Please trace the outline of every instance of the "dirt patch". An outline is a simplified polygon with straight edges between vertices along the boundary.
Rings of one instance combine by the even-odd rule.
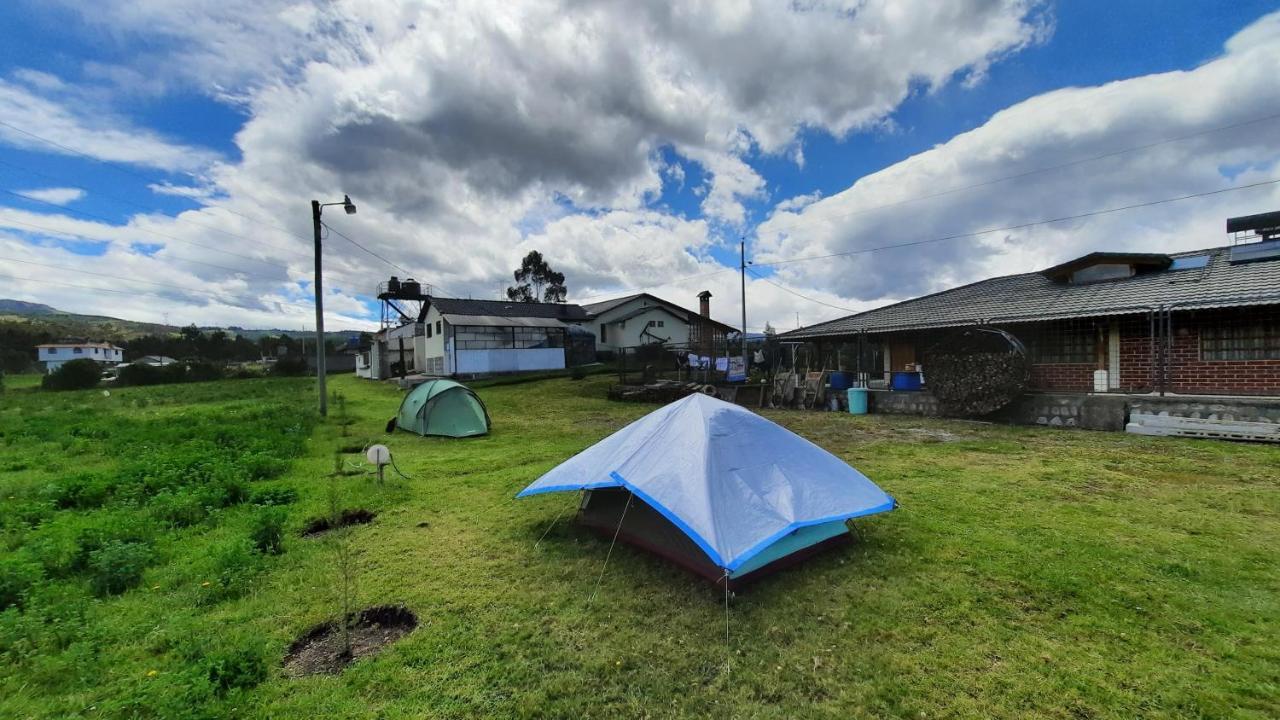
[[[349,619],[350,653],[344,653],[342,645],[342,635],[339,625],[334,622],[323,623],[309,630],[291,645],[284,659],[283,667],[285,676],[295,678],[318,674],[338,674],[349,665],[361,658],[377,654],[384,648],[411,632],[418,625],[415,614],[403,606],[375,606],[353,614]]]
[[[303,529],[302,536],[307,537],[316,536],[337,528],[370,523],[375,519],[376,514],[368,510],[362,509],[348,509],[341,512],[336,523],[330,518],[317,518],[310,521]]]
[[[346,454],[363,453],[366,449],[366,445],[346,445],[338,448],[338,452]]]
[[[922,428],[906,428],[905,432],[923,442],[953,442],[966,439],[965,437],[942,429]]]

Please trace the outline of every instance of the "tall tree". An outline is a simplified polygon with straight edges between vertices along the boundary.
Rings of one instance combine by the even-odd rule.
[[[565,275],[553,270],[537,250],[529,252],[522,260],[521,267],[513,273],[515,285],[507,288],[508,299],[520,302],[551,302],[560,303],[565,302],[567,295],[567,288],[564,283]]]

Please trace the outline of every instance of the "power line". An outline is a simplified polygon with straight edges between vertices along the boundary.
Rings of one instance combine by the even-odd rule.
[[[272,266],[288,269],[286,265],[210,246],[145,228],[122,226],[115,225],[109,218],[82,210],[61,206],[51,202],[29,197],[8,189],[0,189],[1,192],[26,200],[50,206],[64,212],[71,212],[106,223],[112,228],[117,230],[142,232],[171,240],[188,244],[211,251],[221,253]]]
[[[1144,150],[1193,138],[1273,120],[1280,119],[1280,113],[1276,113],[1232,124],[1205,129],[1145,144],[1125,148],[1054,165],[1047,166],[936,192],[836,214],[823,215],[822,219],[844,218],[939,197],[1057,170]],[[790,228],[798,227],[803,223],[795,222],[777,227],[770,227],[770,230],[786,230]]]
[[[31,223],[9,219],[2,219],[0,224],[7,225],[17,225],[47,232],[52,234],[69,236],[97,242],[104,242],[91,236],[66,230],[58,229]],[[172,260],[206,266],[249,277],[270,280],[276,280],[265,275],[249,272],[245,270],[194,259],[172,256]]]
[[[846,312],[854,313],[859,312],[850,308],[836,305],[802,294],[767,278],[755,272],[752,268],[748,267],[747,272],[757,279],[761,280],[790,294],[801,298],[808,301]]]
[[[862,254],[884,250],[904,248],[956,239],[976,237],[992,233],[1009,231],[1073,220],[1082,219],[1187,200],[1200,198],[1271,185],[1280,183],[1280,177],[1238,186],[1104,209],[1029,222],[907,242],[821,255],[793,258],[769,262],[755,263],[755,267],[767,267]]]
[[[600,298],[615,297],[620,293],[636,293],[669,285],[677,285],[692,280],[721,274],[735,270],[736,268],[727,268],[683,277],[648,286],[621,289],[615,292],[593,296],[586,298],[576,300],[577,303],[589,302]]]
[[[102,159],[16,126],[0,120],[0,125],[49,145],[100,164],[106,165],[126,174],[139,178],[150,184],[155,180],[118,163]],[[282,231],[304,240],[309,239],[295,234],[287,229],[258,218],[220,206],[209,205],[205,206],[255,221]]]
[[[321,224],[332,233],[337,235],[359,249],[392,267],[399,270],[411,276],[411,272],[400,265],[391,261],[341,232],[333,228],[322,221]]]
[[[214,231],[221,234],[255,243],[259,243],[290,252],[300,252],[299,248],[269,243],[264,243],[260,240],[219,228],[215,226],[196,222],[180,215],[169,215],[166,211],[146,205],[96,189],[92,189],[75,183],[64,178],[0,159],[0,164],[64,185],[81,190],[96,197],[102,197],[140,209],[146,212],[164,215],[175,223],[184,223]],[[17,195],[31,201],[43,202],[18,191]],[[204,208],[214,207],[205,204]]]

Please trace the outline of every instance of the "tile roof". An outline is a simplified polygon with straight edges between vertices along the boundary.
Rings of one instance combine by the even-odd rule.
[[[1169,255],[1174,259],[1207,256],[1209,262],[1201,268],[1173,269],[1139,274],[1125,279],[1082,284],[1056,283],[1040,271],[993,278],[783,333],[781,339],[798,340],[857,333],[1015,322],[1137,313],[1159,306],[1195,308],[1280,304],[1280,261],[1231,264],[1229,246]]]
[[[699,313],[649,293],[638,293],[610,300],[587,304],[582,307],[593,319],[630,301],[642,297],[646,297],[654,301],[659,306],[664,307],[669,311],[679,311],[687,314],[686,322],[694,318],[699,317]],[[712,323],[728,331],[733,331],[735,327],[713,319],[706,318]],[[638,312],[631,312],[615,320],[627,319],[634,316]]]

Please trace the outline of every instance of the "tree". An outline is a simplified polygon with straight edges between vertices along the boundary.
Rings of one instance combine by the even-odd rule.
[[[564,284],[565,278],[564,274],[553,270],[538,251],[532,250],[522,260],[521,267],[514,272],[515,285],[507,289],[508,300],[522,302],[549,302],[564,303],[567,296],[567,288]]]

